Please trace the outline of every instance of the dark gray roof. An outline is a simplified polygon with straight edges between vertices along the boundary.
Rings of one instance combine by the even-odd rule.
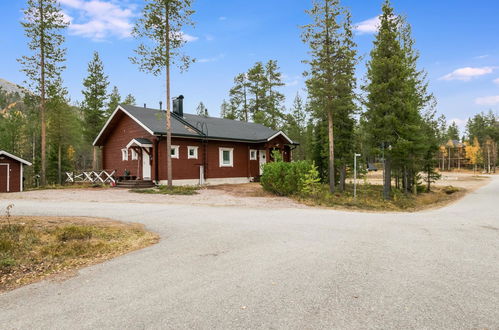
[[[265,141],[279,132],[260,124],[217,118],[185,114],[182,118],[174,114],[171,116],[172,122],[172,134],[176,136],[205,137],[216,139],[249,141],[256,142]],[[125,105],[120,106],[151,131],[155,134],[160,135],[166,134],[166,112],[161,110]]]
[[[133,140],[135,140],[139,143],[144,145],[145,144],[152,144],[152,143],[149,139],[143,138],[136,138]]]

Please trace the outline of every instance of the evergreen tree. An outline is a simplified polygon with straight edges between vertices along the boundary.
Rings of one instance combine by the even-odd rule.
[[[197,115],[200,116],[209,117],[208,110],[203,103],[204,102],[200,102],[196,110]]]
[[[257,62],[253,67],[249,69],[247,75],[248,87],[248,91],[250,96],[249,107],[249,111],[251,114],[253,121],[257,123],[262,123],[265,121],[266,99],[267,88],[268,82],[267,84],[266,74],[264,66],[262,62]]]
[[[423,122],[420,111],[427,106],[432,99],[431,95],[427,93],[427,86],[425,72],[417,70],[417,62],[419,55],[413,48],[414,41],[410,37],[410,26],[400,17],[395,15],[388,0],[383,4],[383,12],[380,18],[380,27],[376,37],[368,66],[367,83],[363,88],[367,95],[365,117],[367,121],[367,126],[373,143],[372,147],[378,150],[384,157],[384,199],[391,199],[392,171],[396,174],[397,187],[401,178],[404,191],[408,192],[411,187],[415,190],[417,176],[425,150],[422,126]]]
[[[229,94],[230,111],[226,112],[235,118],[240,119],[239,120],[248,122],[250,120],[249,99],[248,91],[249,85],[247,75],[243,73],[244,74],[238,74],[234,79],[234,86],[230,89]]]
[[[285,127],[287,135],[295,142],[300,144],[293,151],[293,160],[303,160],[307,159],[307,151],[309,148],[309,143],[307,134],[308,124],[308,118],[306,108],[306,106],[298,92],[295,97],[291,111],[287,116],[286,125]]]
[[[123,102],[124,105],[130,105],[134,106],[136,105],[136,101],[135,97],[131,94],[128,94],[125,98]]]
[[[355,97],[354,90],[356,83],[354,74],[356,61],[355,43],[353,41],[352,26],[349,12],[340,7],[339,0],[322,0],[313,3],[313,8],[307,12],[314,22],[303,27],[302,40],[309,45],[310,60],[306,61],[310,65],[307,82],[307,87],[312,106],[315,111],[314,115],[321,126],[318,132],[323,133],[323,121],[327,122],[328,168],[328,176],[330,191],[334,192],[336,188],[336,159],[335,144],[341,147],[341,156],[337,159],[340,166],[340,176],[341,180],[340,189],[344,189],[344,182],[346,175],[347,156],[352,153],[354,120],[353,115],[355,111],[354,99]],[[324,145],[323,140],[315,142],[321,144],[320,149]],[[335,132],[338,128],[338,142],[336,139]],[[324,133],[318,136],[324,137]]]
[[[69,25],[65,20],[59,4],[57,0],[27,0],[27,7],[24,11],[24,21],[21,23],[29,40],[28,47],[33,53],[31,56],[24,56],[19,60],[29,81],[28,84],[38,97],[40,110],[41,132],[41,161],[40,176],[42,185],[46,185],[46,137],[47,133],[46,116],[46,110],[47,86],[51,85],[60,78],[61,73],[65,67],[61,65],[65,60],[66,50],[61,46],[64,42],[63,30]]]
[[[229,119],[233,120],[238,119],[237,114],[237,110],[230,104],[224,99],[221,105],[220,112],[221,119],[222,118]]]
[[[141,71],[147,72],[157,76],[166,70],[166,123],[167,141],[166,145],[167,165],[167,177],[169,186],[173,185],[172,176],[171,139],[171,101],[170,70],[172,64],[178,64],[181,70],[187,69],[193,61],[187,56],[179,53],[180,48],[186,43],[182,29],[186,26],[193,26],[191,15],[195,12],[191,9],[192,5],[192,0],[147,0],[146,4],[142,12],[142,16],[138,21],[133,30],[133,35],[137,38],[146,39],[146,42],[140,44],[136,50],[136,56],[130,59],[133,63],[138,64]]]
[[[107,119],[116,109],[121,102],[121,96],[117,87],[115,86],[114,86],[109,96],[108,106],[106,115]]]
[[[453,121],[451,125],[448,127],[447,132],[447,140],[454,140],[458,141],[460,140],[460,136],[459,129],[456,123]]]
[[[284,82],[282,80],[282,74],[276,60],[269,60],[265,66],[265,75],[264,84],[266,90],[265,101],[265,110],[260,113],[260,118],[255,118],[254,122],[260,123],[270,128],[277,129],[282,126],[282,122],[284,118],[284,110],[283,103],[286,97],[279,90],[280,87],[284,86]]]
[[[91,148],[93,142],[102,128],[106,119],[106,111],[105,102],[107,98],[108,78],[104,73],[104,68],[98,52],[94,52],[93,58],[88,65],[88,75],[84,80],[82,85],[86,88],[82,91],[84,98],[82,105],[83,118],[85,123],[84,128],[84,133],[85,141],[88,147]],[[97,149],[93,147],[92,167],[95,171],[97,168],[97,164],[98,158],[97,153]]]
[[[53,173],[52,177],[56,178],[57,184],[63,184],[62,173],[64,165],[69,166],[68,164],[64,164],[68,157],[68,148],[74,149],[79,140],[81,127],[75,110],[68,104],[67,97],[67,91],[62,86],[60,81],[48,87],[48,99],[47,103],[49,135],[48,136],[50,143],[50,150],[57,165],[49,167],[49,174]]]

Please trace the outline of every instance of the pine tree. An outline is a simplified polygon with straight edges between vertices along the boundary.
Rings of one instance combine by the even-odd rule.
[[[207,117],[209,116],[208,111],[208,110],[204,104],[202,103],[204,102],[200,102],[198,106],[197,107],[196,112],[198,116],[202,116]]]
[[[253,67],[249,69],[246,75],[248,83],[248,92],[250,96],[249,105],[249,111],[251,115],[254,122],[259,123],[263,123],[265,120],[266,100],[267,86],[268,85],[264,66],[262,62],[257,62]]]
[[[254,121],[276,130],[282,126],[282,122],[284,118],[284,108],[283,103],[285,100],[285,96],[279,90],[279,88],[285,85],[282,79],[282,74],[276,60],[269,60],[265,66],[265,77],[264,84],[266,90],[265,101],[265,110],[261,114],[262,119]]]
[[[451,125],[448,127],[447,132],[447,140],[454,140],[458,141],[460,140],[460,136],[459,129],[454,120]]]
[[[109,96],[108,106],[106,115],[107,119],[117,108],[121,102],[121,96],[117,87],[115,86],[114,86]]]
[[[237,115],[237,109],[235,108],[224,99],[221,105],[220,110],[220,114],[221,118],[229,119],[234,120],[238,118]]]
[[[136,105],[136,101],[135,97],[131,94],[128,94],[125,98],[123,102],[121,102],[125,105],[130,105],[134,106]]]
[[[62,178],[63,162],[66,157],[69,148],[74,146],[78,143],[81,127],[76,113],[72,107],[68,104],[67,97],[67,90],[62,86],[62,82],[58,81],[53,85],[49,86],[47,106],[48,114],[47,118],[49,130],[48,136],[52,153],[55,157],[56,161],[56,165],[51,172],[55,173],[56,180],[58,184],[62,184]]]
[[[346,161],[343,157],[347,157],[351,152],[351,147],[353,143],[353,115],[355,111],[354,100],[355,96],[354,91],[356,83],[354,74],[356,61],[355,43],[353,41],[352,27],[350,15],[345,9],[341,8],[338,0],[321,0],[314,3],[312,9],[307,12],[313,20],[311,24],[303,26],[302,40],[309,45],[310,60],[304,61],[310,65],[307,82],[307,87],[312,107],[315,111],[315,115],[321,128],[317,131],[323,132],[321,121],[327,122],[328,164],[328,175],[330,191],[334,192],[336,188],[336,160],[335,143],[342,147],[342,156],[337,159],[341,169],[340,174],[341,182],[340,189],[344,188]],[[336,141],[335,129],[340,129],[338,137],[342,141]]]
[[[306,160],[306,152],[309,147],[309,142],[307,138],[308,118],[305,105],[301,97],[298,92],[295,98],[290,112],[287,116],[286,125],[285,127],[287,134],[291,139],[300,144],[293,151],[293,160]]]
[[[166,123],[167,141],[166,145],[167,165],[167,177],[169,186],[173,185],[172,176],[171,141],[171,101],[170,70],[172,64],[177,64],[181,70],[186,70],[193,61],[192,59],[185,55],[179,53],[180,48],[186,43],[182,29],[186,26],[193,26],[191,16],[194,12],[191,8],[192,4],[192,0],[147,0],[146,4],[142,11],[142,16],[138,21],[133,30],[133,35],[137,38],[147,39],[144,43],[141,43],[135,51],[136,56],[131,58],[132,63],[138,64],[141,71],[151,73],[156,76],[161,74],[165,69],[166,73]]]
[[[88,65],[88,75],[84,80],[82,85],[86,88],[82,91],[84,98],[82,105],[83,118],[85,123],[84,128],[84,137],[88,147],[91,148],[93,142],[102,128],[106,119],[106,111],[105,102],[107,98],[108,78],[104,73],[104,68],[98,52],[94,52],[93,58]],[[96,171],[98,159],[97,149],[93,147],[92,168]]]
[[[243,74],[238,74],[234,79],[234,86],[230,89],[229,94],[229,100],[231,109],[230,113],[235,116],[239,119],[247,122],[250,120],[249,99],[248,90],[249,84],[247,76],[244,72]]]
[[[46,102],[48,86],[52,84],[60,78],[61,73],[65,68],[62,64],[65,60],[66,50],[61,46],[64,42],[63,30],[68,26],[61,11],[58,1],[54,0],[27,0],[27,7],[24,11],[24,21],[21,23],[29,40],[28,47],[33,53],[31,56],[23,56],[19,61],[22,65],[29,82],[28,84],[38,97],[39,101],[41,126],[41,164],[40,173],[41,185],[46,185],[46,137],[47,133],[46,118]]]

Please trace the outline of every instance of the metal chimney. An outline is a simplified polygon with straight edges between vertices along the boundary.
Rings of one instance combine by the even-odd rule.
[[[184,97],[185,96],[181,95],[173,99],[173,112],[177,115],[181,117],[183,117],[183,101]]]
[[[162,101],[159,101],[160,112],[161,110],[162,112]]]

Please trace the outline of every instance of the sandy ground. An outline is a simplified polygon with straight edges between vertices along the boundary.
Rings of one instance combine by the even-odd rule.
[[[0,194],[0,200],[10,200],[15,203],[15,200],[42,200],[66,202],[70,201],[104,203],[125,203],[182,204],[216,206],[233,206],[253,208],[257,207],[272,208],[308,208],[308,206],[299,203],[289,198],[274,196],[263,191],[259,183],[251,183],[249,184],[210,186],[200,189],[198,194],[190,196],[162,195],[132,193],[128,189],[110,188],[60,189],[29,191],[21,193]],[[489,182],[491,177],[485,176],[474,176],[468,173],[458,173],[450,172],[443,174],[442,179],[436,184],[440,186],[446,186],[451,185],[473,191]],[[368,179],[360,179],[358,183],[367,182],[381,184],[382,180],[382,172],[369,173]]]

